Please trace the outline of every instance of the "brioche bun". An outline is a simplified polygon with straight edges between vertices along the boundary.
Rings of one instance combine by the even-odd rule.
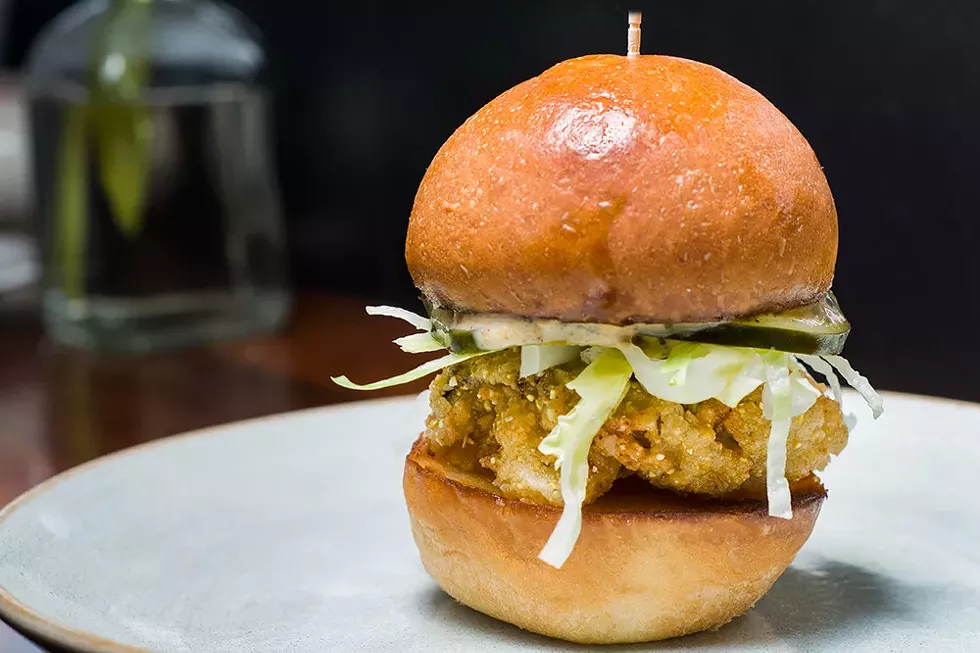
[[[583,529],[572,554],[561,569],[552,568],[536,558],[562,512],[557,507],[525,503],[502,497],[484,476],[452,469],[433,457],[420,439],[407,458],[403,482],[413,532],[425,569],[448,594],[471,608],[536,633],[581,643],[622,643],[658,640],[718,627],[750,609],[782,573],[810,535],[826,493],[813,476],[794,487],[792,521],[768,517],[765,501],[726,501],[680,496],[642,484],[634,493],[621,481],[595,503],[585,507]]]
[[[565,61],[501,94],[466,121],[437,152],[418,190],[408,227],[406,257],[412,276],[425,297],[437,305],[458,310],[617,324],[713,321],[747,316],[803,305],[819,299],[831,286],[838,243],[837,217],[831,192],[814,151],[793,124],[759,93],[713,66],[673,57],[595,55]]]

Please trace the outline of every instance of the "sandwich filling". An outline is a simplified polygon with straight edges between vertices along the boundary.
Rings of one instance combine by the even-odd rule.
[[[438,322],[394,307],[369,307],[367,312],[405,319],[421,332],[394,341],[405,351],[417,353],[450,349],[449,353],[402,375],[361,386],[342,376],[333,380],[344,387],[368,390],[404,383],[439,371],[430,388],[431,413],[423,437],[432,452],[464,470],[485,470],[505,497],[563,507],[561,518],[538,557],[554,567],[561,567],[572,551],[582,526],[582,505],[600,497],[621,476],[637,475],[655,486],[679,492],[724,497],[766,495],[771,516],[792,518],[789,483],[821,469],[846,446],[848,430],[841,408],[841,388],[837,372],[864,397],[877,418],[883,403],[866,379],[837,354],[826,353],[826,337],[815,354],[685,340],[697,331],[656,332],[651,328],[573,325],[523,320],[520,329],[513,320],[479,320],[479,340],[452,335]],[[719,330],[698,329],[715,339]],[[777,320],[759,320],[770,328]],[[829,386],[816,382],[819,375]]]

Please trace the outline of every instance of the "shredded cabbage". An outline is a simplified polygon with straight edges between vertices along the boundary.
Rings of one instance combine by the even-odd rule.
[[[872,388],[865,377],[857,373],[846,360],[838,356],[832,358],[838,359],[835,366],[828,362],[831,356],[801,355],[795,356],[825,378],[830,385],[834,399],[838,404],[843,405],[843,396],[842,387],[834,367],[840,368],[846,366],[847,373],[843,374],[845,378],[862,396],[871,408],[874,417],[877,418],[883,410],[883,400]],[[849,433],[854,431],[857,423],[857,417],[852,413],[844,413],[844,423]],[[862,389],[858,389],[858,384],[862,385]]]
[[[681,342],[672,347],[662,366],[662,371],[670,376],[669,385],[673,386],[678,385],[683,385],[686,380],[686,374],[692,360],[708,355],[709,350],[700,346],[696,343]]]
[[[355,384],[345,376],[331,377],[333,382],[345,388],[359,390],[373,390],[385,388],[410,382],[426,376],[449,366],[486,354],[491,352],[479,352],[470,354],[449,354],[421,365],[406,373],[375,382],[363,385]]]
[[[673,346],[666,359],[653,359],[636,344],[626,343],[618,346],[631,365],[637,381],[652,395],[667,401],[683,404],[692,404],[715,398],[732,407],[736,406],[742,399],[765,381],[764,371],[757,350],[712,345],[683,343]]]
[[[867,378],[857,372],[844,357],[836,355],[822,356],[828,362],[839,372],[853,389],[859,393],[872,410],[872,415],[876,420],[883,412],[883,400],[873,388]]]
[[[759,386],[764,385],[764,410],[772,423],[767,451],[767,497],[771,515],[791,519],[791,497],[785,475],[786,443],[793,418],[806,412],[815,402],[820,393],[796,367],[800,366],[790,354],[745,348],[689,343],[672,345],[666,359],[653,359],[635,344],[623,344],[620,348],[629,361],[637,379],[650,394],[675,403],[692,404],[715,398],[733,408]]]
[[[371,315],[379,315],[398,318],[408,322],[420,330],[425,332],[402,337],[394,341],[402,350],[411,353],[423,353],[446,349],[431,334],[431,323],[428,319],[401,308],[388,306],[368,306],[365,311]],[[359,390],[375,390],[411,382],[447,367],[475,357],[492,353],[490,350],[466,354],[458,354],[452,353],[421,365],[405,373],[372,383],[362,385],[354,383],[346,376],[330,377],[333,382],[345,388]]]
[[[838,404],[842,403],[843,396],[841,384],[833,368],[829,363],[819,356],[813,355],[797,355],[797,358],[811,367],[815,371],[825,377],[831,386],[833,397]]]
[[[540,560],[559,569],[568,558],[580,534],[582,523],[582,505],[585,499],[589,469],[588,456],[592,442],[596,434],[625,396],[632,373],[631,366],[620,352],[614,349],[607,349],[585,368],[582,373],[566,385],[582,397],[569,413],[558,418],[558,423],[538,447],[541,452],[556,457],[555,465],[560,471],[561,492],[564,505],[561,517],[546,544],[539,554]]]
[[[430,333],[416,333],[396,339],[392,341],[404,351],[408,353],[425,353],[445,349],[445,346],[434,338]]]
[[[554,456],[559,470],[564,506],[561,517],[538,558],[555,567],[561,567],[572,551],[582,528],[582,510],[589,472],[588,457],[593,438],[624,397],[631,377],[635,377],[648,393],[663,400],[681,404],[694,404],[714,398],[733,408],[759,386],[763,387],[763,416],[771,421],[766,460],[767,494],[770,515],[788,519],[792,517],[791,495],[785,473],[787,442],[793,419],[811,409],[821,392],[810,383],[804,363],[826,379],[838,404],[843,395],[837,372],[866,400],[876,419],[883,411],[883,401],[867,381],[843,357],[792,354],[776,351],[665,340],[645,343],[644,348],[627,341],[566,344],[525,343],[522,347],[520,377],[531,376],[580,356],[587,364],[585,370],[567,386],[579,393],[580,401],[539,444],[539,451]],[[404,319],[422,332],[394,340],[402,350],[413,354],[446,349],[432,334],[432,324],[428,319],[394,306],[367,307],[367,313]],[[395,377],[364,385],[353,384],[345,375],[331,380],[349,389],[374,390],[409,382],[472,358],[501,350],[497,349],[466,354],[451,353]],[[854,416],[846,415],[847,428],[853,428]]]
[[[791,364],[790,368],[791,413],[794,418],[807,412],[821,395],[820,390],[813,385],[802,372],[793,369]]]
[[[383,306],[367,306],[365,309],[367,314],[391,317],[401,319],[411,324],[421,331],[431,331],[432,325],[429,319],[402,308],[382,305]]]
[[[792,420],[792,386],[787,362],[781,365],[777,360],[766,367],[767,383],[763,392],[763,412],[771,421],[770,432],[767,448],[766,467],[767,501],[770,515],[786,519],[792,519],[791,495],[785,473],[787,453],[787,442]]]
[[[520,378],[536,375],[552,367],[566,363],[579,357],[582,348],[576,346],[547,344],[549,345],[525,345],[521,347],[521,355]]]

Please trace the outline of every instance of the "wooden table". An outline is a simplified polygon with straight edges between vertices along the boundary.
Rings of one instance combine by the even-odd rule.
[[[45,340],[35,318],[0,325],[0,506],[54,474],[106,453],[183,431],[280,412],[366,398],[365,394],[337,387],[328,378],[345,372],[360,382],[387,377],[424,362],[424,358],[403,353],[389,341],[413,330],[403,322],[364,314],[364,302],[334,296],[307,295],[300,298],[294,323],[281,335],[199,349],[134,358],[108,358],[57,348]],[[0,622],[0,653],[22,653],[42,650]],[[424,390],[426,380],[369,395],[400,394]]]

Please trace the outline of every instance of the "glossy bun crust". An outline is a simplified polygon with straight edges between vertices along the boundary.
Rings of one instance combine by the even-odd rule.
[[[558,519],[561,508],[524,503],[499,496],[490,482],[478,475],[449,468],[430,455],[420,439],[405,462],[404,487],[413,534],[426,570],[449,595],[474,609],[533,632],[580,643],[620,643],[658,640],[722,626],[754,605],[783,572],[810,535],[826,493],[813,477],[793,487],[793,520],[768,517],[765,501],[730,502],[682,496],[650,489],[644,482],[636,492],[616,488],[585,509],[583,531],[569,559],[559,571],[536,559]]]
[[[757,92],[713,66],[673,57],[596,55],[565,61],[500,95],[467,120],[438,151],[419,188],[409,224],[406,251],[408,266],[424,296],[438,305],[461,310],[610,323],[706,321],[757,314],[810,303],[830,289],[838,244],[837,216],[829,187],[811,147],[786,117]]]

